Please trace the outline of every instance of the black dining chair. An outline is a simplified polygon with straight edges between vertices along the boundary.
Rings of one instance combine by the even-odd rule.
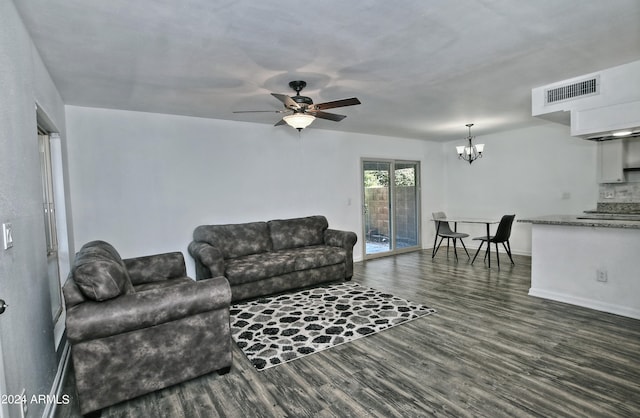
[[[484,243],[487,242],[488,247],[492,243],[494,243],[496,248],[496,254],[498,269],[500,268],[499,254],[498,249],[498,243],[502,243],[503,246],[510,259],[512,264],[515,264],[513,260],[509,241],[511,233],[512,225],[516,214],[512,215],[505,215],[502,217],[495,234],[491,236],[482,236],[473,238],[473,240],[480,240],[482,241],[475,254],[471,264],[474,262]],[[485,259],[486,257],[488,252],[485,252]]]
[[[447,221],[443,221],[440,219],[446,219],[446,216],[444,212],[434,212],[432,214],[435,224],[437,234],[436,238],[441,237],[439,242],[433,251],[432,258],[434,258],[442,242],[446,237],[447,241],[447,253],[449,250],[449,241],[453,239],[454,254],[457,261],[457,258],[456,241],[459,239],[469,259],[471,258],[462,239],[470,236],[469,234],[452,231]]]

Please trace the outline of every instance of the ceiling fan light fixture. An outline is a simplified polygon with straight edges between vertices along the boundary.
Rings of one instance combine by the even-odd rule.
[[[310,125],[315,119],[315,117],[311,115],[302,113],[294,113],[294,114],[283,117],[283,120],[290,126],[300,131]]]
[[[261,112],[276,113],[284,113],[289,114],[278,121],[274,126],[280,126],[286,124],[300,131],[310,125],[316,118],[328,120],[336,122],[343,120],[346,116],[328,112],[324,110],[342,107],[362,104],[356,97],[315,104],[311,98],[300,95],[301,90],[306,86],[306,82],[301,80],[297,80],[289,82],[289,86],[296,92],[296,96],[288,96],[283,94],[271,93],[271,95],[281,102],[284,106],[284,110],[264,110],[233,111],[236,113],[257,113]]]

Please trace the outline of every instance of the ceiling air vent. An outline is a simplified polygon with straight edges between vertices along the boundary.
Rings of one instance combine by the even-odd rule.
[[[595,76],[595,77],[558,87],[552,88],[545,90],[545,105],[571,100],[576,98],[580,98],[585,96],[594,95],[599,93],[599,76]]]

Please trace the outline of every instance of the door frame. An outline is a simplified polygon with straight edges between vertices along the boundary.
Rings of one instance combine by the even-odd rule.
[[[36,102],[36,125],[47,137],[50,148],[53,202],[54,202],[56,243],[56,261],[60,292],[70,270],[71,261],[70,256],[70,243],[68,231],[65,184],[64,179],[63,157],[62,142],[58,129],[45,112]],[[61,349],[65,330],[66,308],[61,291],[61,313],[53,318],[54,332],[54,339],[53,343],[56,350]]]
[[[2,340],[0,337],[0,394],[7,394],[7,388],[5,375],[4,362],[4,356],[2,346]],[[9,411],[9,404],[6,402],[0,402],[0,418],[8,417],[10,416]],[[0,294],[0,299],[2,296]]]

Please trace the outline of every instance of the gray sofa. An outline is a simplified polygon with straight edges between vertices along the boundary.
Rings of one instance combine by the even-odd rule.
[[[310,217],[226,225],[201,225],[194,230],[193,239],[189,246],[189,252],[195,260],[197,280],[218,276],[225,276],[229,282],[232,294],[232,302],[309,286],[325,282],[341,280],[350,280],[353,274],[353,248],[357,240],[356,233],[329,229],[327,219],[323,216],[310,216]]]
[[[93,241],[84,245],[76,255],[69,277],[63,288],[67,310],[66,323],[67,336],[70,343],[77,391],[81,413],[85,414],[213,371],[227,372],[232,364],[231,341],[229,324],[230,288],[225,277],[217,277],[197,282],[187,277],[183,253],[176,252],[122,260],[114,247],[103,241]]]

